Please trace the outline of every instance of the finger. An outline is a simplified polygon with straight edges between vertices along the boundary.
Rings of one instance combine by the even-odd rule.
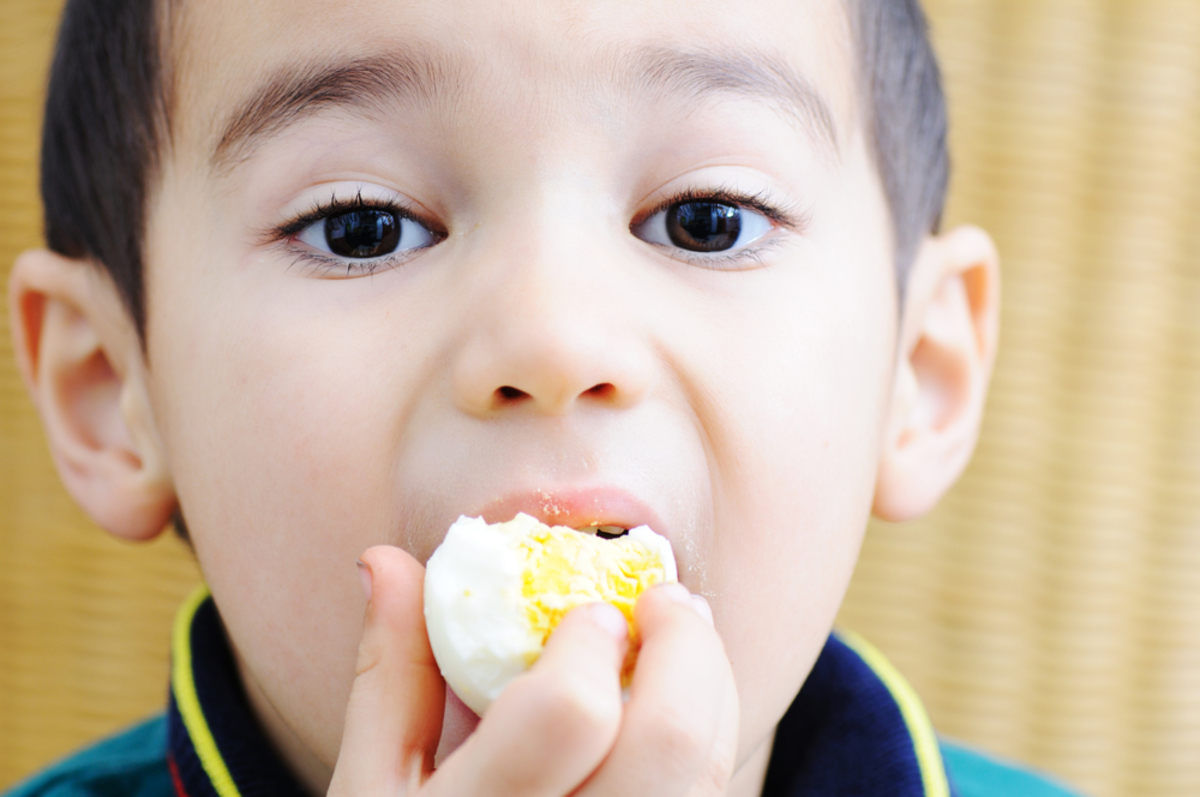
[[[736,754],[737,701],[731,668],[706,606],[698,607],[683,585],[670,584],[647,591],[639,600],[634,614],[642,641],[618,740],[606,760],[579,795],[645,795],[722,794],[731,774]]]
[[[730,782],[736,772],[740,723],[740,707],[738,694],[730,663],[722,645],[721,653],[727,667],[727,673],[721,680],[725,687],[721,700],[721,715],[719,719],[716,738],[704,767],[688,792],[689,797],[711,797],[715,795],[724,795],[729,789]],[[710,606],[702,596],[692,595],[693,605],[709,625],[713,627],[713,615]]]
[[[426,785],[431,794],[448,797],[460,795],[511,795],[560,797],[576,788],[601,762],[610,749],[619,729],[622,705],[619,671],[628,644],[627,627],[621,612],[607,604],[592,604],[572,610],[555,629],[535,666],[512,682],[502,693],[483,718],[473,735],[446,760]]]
[[[424,568],[406,552],[388,545],[370,548],[360,557],[370,591],[354,679],[347,709],[340,752],[328,794],[356,797],[403,795],[430,772],[441,729],[445,688],[428,642],[422,613]]]

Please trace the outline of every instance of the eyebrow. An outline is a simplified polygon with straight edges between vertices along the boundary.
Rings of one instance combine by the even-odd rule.
[[[783,58],[768,52],[757,52],[752,55],[741,51],[725,53],[708,51],[688,52],[667,49],[652,48],[641,51],[633,61],[636,75],[634,92],[652,94],[664,92],[700,102],[717,95],[730,95],[765,101],[792,118],[805,133],[836,151],[839,140],[838,130],[829,106],[820,93],[805,77],[790,67]]]
[[[293,125],[327,109],[342,109],[368,114],[399,102],[424,103],[460,97],[464,85],[461,71],[449,60],[415,50],[409,53],[361,58],[345,62],[290,66],[278,72],[236,107],[223,126],[209,161],[220,172],[250,156],[259,145]],[[817,89],[779,57],[769,53],[690,52],[660,48],[640,48],[632,52],[611,53],[606,60],[619,88],[630,94],[659,98],[676,97],[699,103],[720,95],[751,98],[771,104],[790,117],[808,135],[836,152],[839,138],[833,114]]]
[[[326,109],[337,108],[367,113],[381,111],[388,105],[398,102],[428,102],[448,92],[458,84],[448,62],[419,53],[380,57],[370,57],[332,64],[310,64],[282,69],[239,105],[223,126],[209,161],[220,171],[247,157],[265,140],[281,133],[287,128]]]

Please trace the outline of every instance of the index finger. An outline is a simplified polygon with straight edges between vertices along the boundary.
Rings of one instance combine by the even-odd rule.
[[[341,747],[328,794],[361,797],[406,795],[408,787],[430,773],[441,731],[445,688],[427,639],[422,609],[424,568],[405,551],[391,546],[375,546],[361,555],[370,581],[370,592],[354,680],[346,714]]]

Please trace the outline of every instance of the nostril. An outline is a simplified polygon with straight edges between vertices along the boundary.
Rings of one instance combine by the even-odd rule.
[[[496,389],[495,394],[500,403],[509,402],[514,402],[529,397],[529,394],[517,388],[506,385]]]
[[[606,382],[597,384],[586,391],[585,394],[592,397],[602,399],[608,399],[613,397],[616,393],[616,389],[614,385]]]

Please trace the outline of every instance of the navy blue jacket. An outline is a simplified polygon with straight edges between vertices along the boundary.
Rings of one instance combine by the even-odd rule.
[[[800,692],[778,726],[763,793],[767,797],[1072,797],[1071,793],[1034,774],[938,739],[916,694],[878,651],[853,634],[831,636]],[[172,659],[172,678],[167,711],[62,761],[7,792],[10,797],[308,797],[270,745],[250,711],[215,606],[205,591],[199,591],[185,604],[176,622]]]

